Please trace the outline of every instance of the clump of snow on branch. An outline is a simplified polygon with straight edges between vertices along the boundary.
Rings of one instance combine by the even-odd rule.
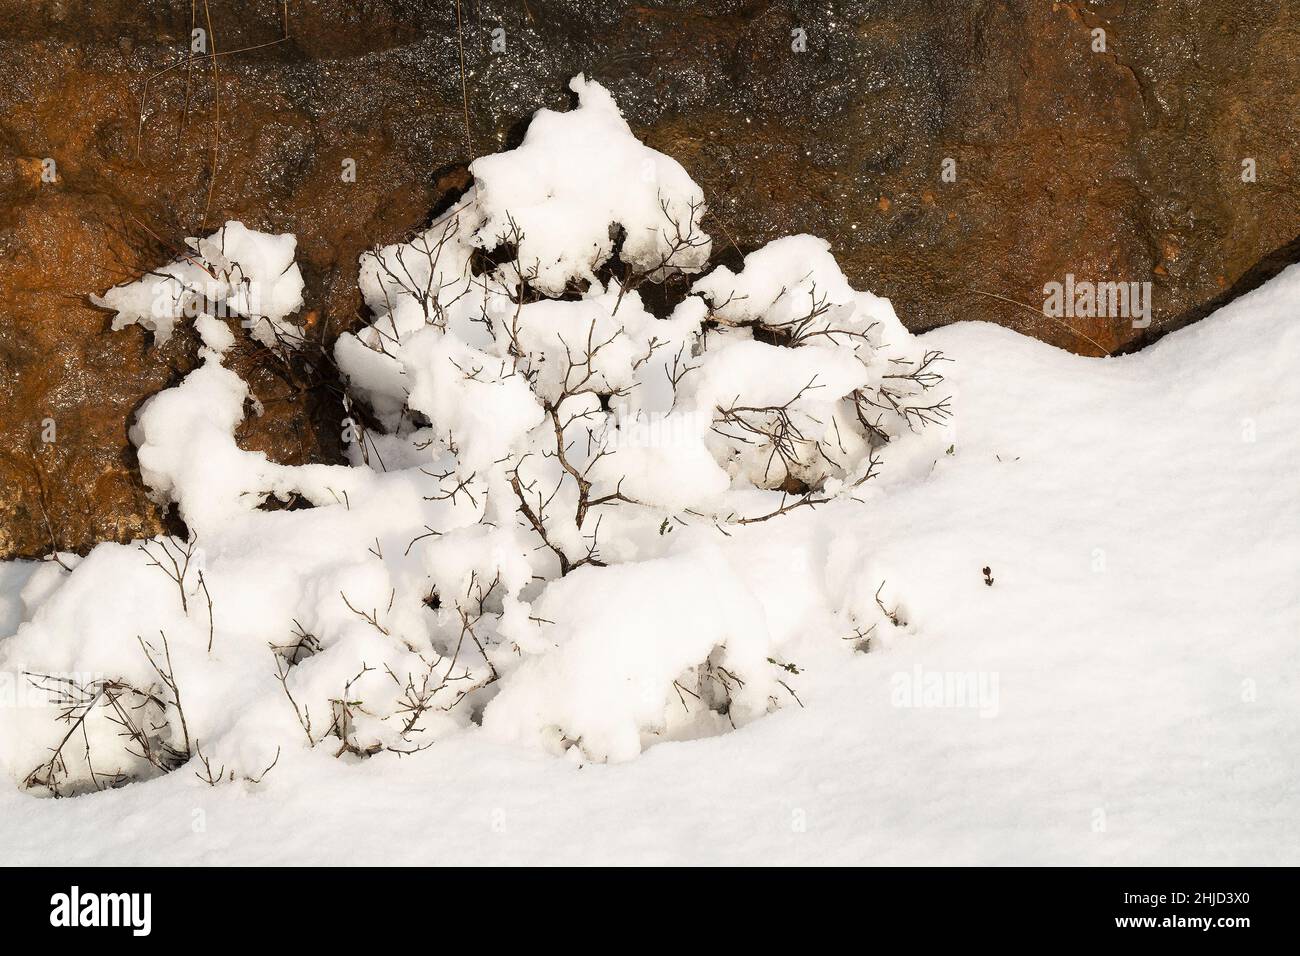
[[[284,466],[238,447],[234,433],[254,407],[246,384],[224,362],[238,335],[307,349],[290,317],[303,301],[292,236],[268,236],[230,222],[181,258],[96,300],[118,312],[114,328],[139,322],[163,342],[182,318],[192,318],[202,341],[197,369],[144,404],[130,426],[144,482],[159,505],[174,506],[188,534],[97,548],[72,571],[42,584],[15,636],[0,642],[0,666],[25,673],[33,691],[0,720],[0,762],[31,790],[67,796],[187,766],[207,783],[262,781],[288,748],[359,759],[381,752],[409,755],[468,729],[589,760],[628,760],[654,741],[718,733],[800,700],[790,651],[805,629],[799,618],[776,609],[753,579],[768,557],[739,568],[718,551],[717,541],[818,506],[859,507],[880,474],[923,475],[943,453],[950,408],[937,354],[920,349],[884,299],[851,289],[823,241],[803,235],[776,241],[746,257],[739,273],[720,266],[703,276],[712,249],[702,191],[676,161],[638,143],[604,88],[576,77],[577,109],[539,112],[520,148],[476,160],[471,191],[423,233],[363,255],[359,282],[371,320],[310,360],[335,363],[345,387],[347,465]],[[865,584],[839,584],[844,615],[823,614],[825,627],[899,626],[886,609],[847,598]],[[648,283],[665,284],[677,305],[656,316],[640,294]]]
[[[477,199],[465,222],[480,244],[489,246],[518,230],[517,260],[529,271],[532,286],[546,295],[560,295],[574,280],[595,281],[597,270],[611,258],[617,237],[623,238],[619,258],[633,269],[661,278],[678,271],[699,272],[708,261],[711,242],[698,226],[705,205],[702,191],[677,161],[636,141],[608,90],[580,75],[569,83],[578,98],[578,108],[562,114],[543,108],[534,117],[519,149],[477,159],[469,168],[475,179]]]
[[[808,487],[856,485],[873,476],[878,452],[889,446],[898,471],[906,471],[904,460],[929,466],[943,437],[941,427],[951,416],[951,395],[942,389],[942,354],[917,347],[886,298],[852,290],[823,240],[803,235],[776,240],[747,256],[739,275],[722,265],[694,284],[692,291],[704,297],[727,345],[707,351],[688,392],[697,406],[713,408],[718,421],[710,444],[732,474],[761,487]]]
[[[202,317],[239,318],[255,340],[268,347],[284,344],[292,346],[301,337],[298,328],[287,318],[302,306],[303,279],[294,258],[297,239],[291,234],[271,235],[248,229],[242,222],[230,221],[208,237],[186,239],[188,250],[174,261],[154,269],[136,281],[115,286],[102,296],[90,296],[95,305],[115,311],[114,331],[136,323],[152,333],[157,344],[164,344],[170,337],[177,321]],[[205,328],[219,337],[206,343],[219,350],[232,344],[209,322]]]

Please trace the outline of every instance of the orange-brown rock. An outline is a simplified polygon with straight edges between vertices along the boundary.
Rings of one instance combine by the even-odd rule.
[[[808,231],[828,238],[854,284],[891,297],[904,321],[917,331],[964,318],[994,321],[1087,355],[1134,347],[1197,318],[1300,257],[1300,7],[1295,0],[1170,0],[1161,4],[1036,0],[883,0],[829,4],[466,0],[458,43],[456,4],[396,0],[292,2],[241,0],[0,0],[0,558],[155,533],[167,524],[141,487],[126,430],[136,407],[194,365],[195,339],[183,333],[156,351],[137,327],[116,333],[85,297],[171,255],[184,239],[229,219],[298,236],[312,334],[324,346],[359,317],[355,259],[368,245],[399,239],[466,186],[466,162],[517,141],[534,109],[568,105],[567,78],[582,70],[610,87],[640,137],[680,159],[709,193],[718,258],[728,261],[778,235]],[[287,366],[249,347],[236,360],[266,411],[240,428],[239,441],[288,463],[338,458],[338,387],[320,363]],[[1153,282],[1154,323],[1144,331],[1123,318],[1053,320],[1042,315],[1043,284],[1070,275],[1089,280]],[[195,28],[219,56],[185,62]]]

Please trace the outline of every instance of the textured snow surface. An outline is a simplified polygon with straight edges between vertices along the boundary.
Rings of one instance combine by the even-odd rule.
[[[1293,267],[1263,288],[1137,355],[1105,360],[1075,357],[994,326],[968,322],[921,336],[921,345],[944,350],[962,403],[955,447],[927,476],[860,503],[847,501],[720,533],[707,526],[679,531],[666,551],[682,560],[580,571],[546,593],[548,609],[580,620],[554,652],[525,661],[506,690],[515,702],[407,757],[383,752],[361,763],[335,759],[325,748],[287,748],[265,781],[208,787],[189,770],[70,800],[34,799],[0,776],[0,861],[7,863],[1035,863],[1300,863],[1300,330],[1300,267]],[[696,660],[708,649],[703,629],[741,629],[727,653],[756,656],[772,641],[801,672],[792,682],[804,707],[789,705],[729,732],[695,739],[666,738],[629,763],[588,763],[575,746],[561,759],[512,738],[529,708],[581,723],[584,703],[537,689],[609,671],[601,631],[665,643],[655,667]],[[0,633],[10,633],[59,581],[54,565],[0,564]],[[262,553],[266,574],[287,595],[322,556],[288,551]],[[874,606],[876,591],[903,626],[878,625],[867,654],[843,625],[852,609]],[[368,518],[382,538],[384,515],[419,513],[421,493],[397,476],[374,476],[393,500]],[[976,706],[903,706],[957,702],[926,695],[933,676],[972,675],[982,692]],[[369,609],[396,586],[357,567],[338,569],[358,605]],[[341,610],[336,621],[303,621],[346,640],[370,640],[366,627]],[[273,719],[197,693],[192,707],[237,721]],[[656,588],[717,604],[686,615],[656,607]],[[606,686],[604,704],[634,725],[645,702]],[[128,608],[86,604],[81,625],[92,632]],[[481,543],[473,526],[457,532],[455,573]],[[628,734],[599,742],[616,757],[635,744]],[[605,575],[609,590],[583,588],[579,575]],[[357,536],[352,522],[337,517],[337,534]],[[157,602],[165,605],[169,582],[159,578]]]

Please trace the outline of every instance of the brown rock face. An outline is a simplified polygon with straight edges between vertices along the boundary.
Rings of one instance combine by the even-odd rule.
[[[0,558],[156,533],[166,525],[139,480],[126,430],[141,400],[178,380],[196,361],[190,333],[154,351],[138,327],[115,333],[85,298],[172,256],[184,239],[236,218],[257,229],[297,234],[313,337],[324,346],[359,317],[355,260],[368,245],[401,239],[466,186],[465,163],[516,142],[537,107],[567,108],[569,76],[584,71],[610,88],[639,136],[680,160],[709,193],[718,259],[730,262],[776,236],[805,231],[827,237],[853,283],[891,297],[902,319],[916,331],[967,318],[994,321],[1087,355],[1133,347],[1196,319],[1300,257],[1300,4],[1293,0],[1171,0],[1158,4],[1037,0],[880,0],[835,4],[467,0],[455,2],[185,0],[0,0]],[[338,458],[338,385],[309,354],[290,367],[245,342],[235,362],[266,410],[243,426],[240,442],[288,463]],[[1124,316],[1050,318],[1041,314],[1045,282],[1152,282],[1152,324],[1144,330]],[[184,59],[196,28],[215,57]]]

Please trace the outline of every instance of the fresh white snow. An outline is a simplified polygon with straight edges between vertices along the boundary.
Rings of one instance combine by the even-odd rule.
[[[1300,861],[1300,650],[1300,501],[1300,331],[1300,268],[1293,267],[1269,285],[1140,354],[1109,360],[1078,358],[991,325],[964,323],[923,336],[950,354],[963,399],[960,448],[933,476],[870,507],[845,504],[750,527],[715,542],[750,582],[773,626],[807,630],[799,691],[806,708],[787,708],[725,735],[661,744],[629,763],[577,765],[468,730],[410,758],[387,754],[350,766],[318,750],[287,752],[262,784],[210,788],[187,771],[72,800],[36,800],[7,786],[0,793],[0,857],[7,863],[596,863],[1295,863]],[[866,655],[816,626],[824,583],[865,571],[903,601],[908,632]],[[996,716],[972,708],[896,707],[898,679],[922,671],[998,674]],[[9,565],[4,571],[8,595],[29,570]]]

